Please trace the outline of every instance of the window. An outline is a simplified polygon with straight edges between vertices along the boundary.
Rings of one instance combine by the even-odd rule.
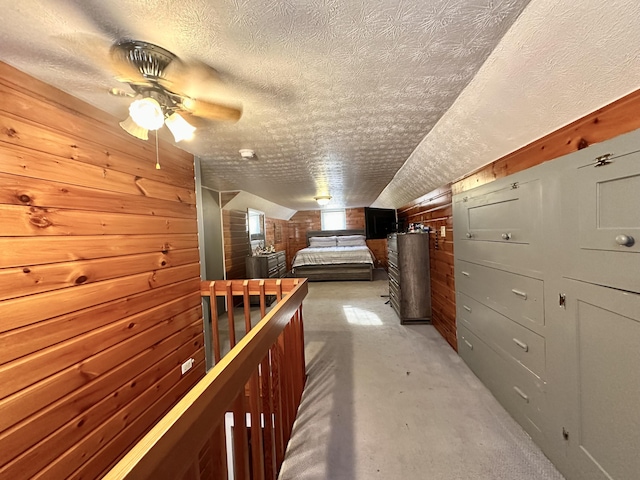
[[[330,210],[321,210],[321,230],[337,230],[346,229],[346,213],[344,209],[334,209]]]

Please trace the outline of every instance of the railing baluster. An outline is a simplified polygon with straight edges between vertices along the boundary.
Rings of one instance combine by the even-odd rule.
[[[236,344],[235,326],[234,315],[234,304],[232,288],[232,282],[228,281],[226,285],[226,291],[227,309],[229,328],[229,336],[230,348],[233,348]]]
[[[250,300],[249,291],[249,280],[244,280],[243,285],[243,303],[244,307],[245,327],[245,332],[247,333],[252,329],[251,318]]]
[[[226,442],[225,421],[223,417],[222,423],[214,430],[211,440],[212,452],[212,463],[213,473],[212,480],[228,480],[227,453]]]
[[[266,314],[266,300],[265,287],[265,283],[264,279],[263,279],[259,281],[260,297],[260,313],[262,319]]]
[[[251,451],[252,463],[251,461],[252,480],[264,480],[264,456],[261,417],[260,386],[258,372],[257,368],[255,372],[252,376],[250,382],[249,408],[251,415]]]
[[[266,480],[276,480],[274,465],[275,455],[275,440],[273,424],[273,397],[270,385],[270,381],[272,373],[270,364],[269,351],[261,363],[261,373],[260,377],[261,383],[261,389],[262,409],[264,417],[264,454],[265,474]]]
[[[219,319],[217,305],[217,299],[215,291],[215,281],[210,282],[210,298],[209,300],[211,316],[212,326],[213,340],[214,360],[216,364],[220,361],[221,357],[220,332],[219,334]]]
[[[271,386],[271,396],[273,397],[274,405],[275,437],[276,465],[280,466],[284,457],[284,414],[281,379],[281,366],[278,342],[271,347],[271,363],[272,367]],[[276,474],[280,472],[277,470]]]
[[[249,467],[249,459],[248,452],[249,448],[247,427],[246,422],[245,393],[244,387],[236,398],[233,405],[233,416],[234,420],[233,433],[233,448],[235,480],[250,480]]]

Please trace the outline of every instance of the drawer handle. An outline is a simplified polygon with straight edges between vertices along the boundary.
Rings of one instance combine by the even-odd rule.
[[[469,232],[466,233],[466,238],[470,238],[469,239],[473,237],[473,234]]]
[[[466,305],[463,305],[463,307],[467,312],[471,313],[472,311],[472,309]]]
[[[461,271],[462,275],[467,276],[465,277],[470,277],[470,274],[469,273],[465,271]]]
[[[515,386],[513,388],[517,394],[521,397],[528,403],[529,403],[529,398],[519,387]]]
[[[516,338],[513,338],[513,342],[518,346],[524,350],[526,352],[528,352],[528,345],[525,343]]]
[[[503,233],[501,236],[502,239],[505,240],[510,240],[512,238],[512,234],[510,233]]]
[[[473,346],[470,342],[463,338],[463,339],[465,343],[471,351],[472,349],[473,351]]]
[[[527,295],[526,292],[525,292],[515,289],[510,290],[516,295],[523,298],[525,300],[527,299]]]
[[[634,245],[635,241],[633,237],[629,235],[625,235],[624,234],[616,236],[615,240],[618,245],[623,246],[630,247]]]

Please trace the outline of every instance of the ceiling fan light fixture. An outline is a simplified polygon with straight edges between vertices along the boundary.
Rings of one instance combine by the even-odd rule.
[[[133,101],[129,108],[130,117],[140,126],[148,130],[158,130],[164,123],[164,115],[161,107],[157,100],[150,97],[146,97]]]
[[[166,118],[165,123],[166,125],[173,135],[176,142],[179,142],[183,140],[190,140],[193,138],[196,128],[187,122],[182,116],[177,113],[174,113]]]
[[[329,195],[323,195],[319,196],[313,197],[320,206],[324,206],[328,204],[330,201],[332,197]]]
[[[127,119],[118,124],[128,133],[133,136],[142,140],[148,140],[148,130],[145,128],[139,125],[129,116]]]

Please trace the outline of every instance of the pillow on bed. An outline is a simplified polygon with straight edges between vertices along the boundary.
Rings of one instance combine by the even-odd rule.
[[[348,235],[344,236],[337,236],[337,246],[366,246],[366,237],[363,235]]]
[[[325,237],[309,237],[309,247],[336,247],[336,236],[329,236]]]

